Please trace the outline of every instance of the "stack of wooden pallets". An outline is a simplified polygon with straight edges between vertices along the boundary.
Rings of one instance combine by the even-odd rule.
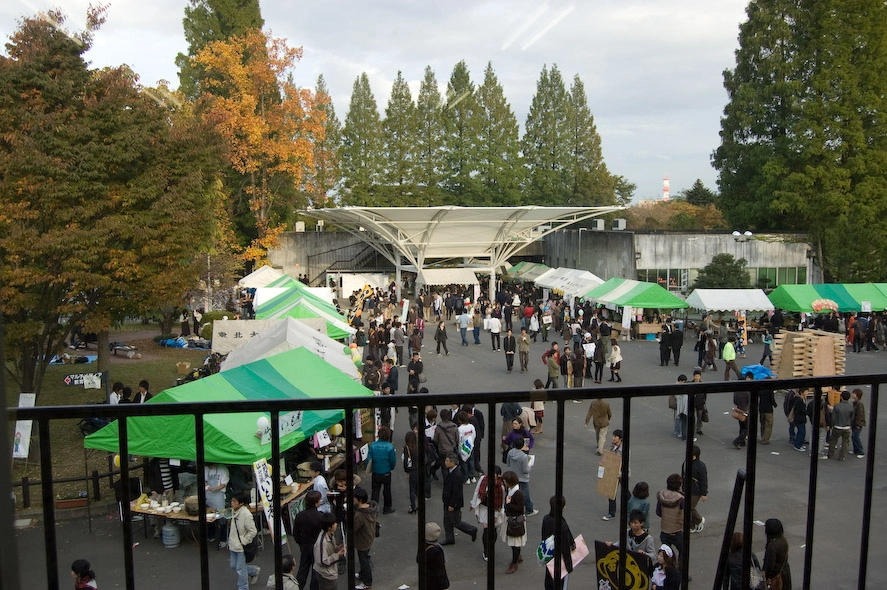
[[[774,337],[772,370],[781,378],[822,376],[841,375],[845,373],[846,363],[846,343],[842,334],[809,329],[797,332],[782,331]]]

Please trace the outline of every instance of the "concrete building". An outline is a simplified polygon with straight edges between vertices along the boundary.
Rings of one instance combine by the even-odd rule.
[[[540,261],[554,267],[567,267],[587,270],[606,280],[613,277],[630,278],[668,285],[671,290],[689,293],[699,270],[708,264],[716,254],[727,253],[747,261],[752,285],[772,289],[781,284],[790,284],[822,282],[820,267],[815,262],[814,250],[804,234],[789,233],[743,234],[723,232],[633,231],[629,230],[599,231],[582,227],[554,232],[523,250],[511,263],[523,260]],[[325,283],[327,273],[356,271],[393,272],[393,266],[369,245],[348,232],[288,232],[282,235],[280,247],[270,252],[271,263],[293,277],[306,272],[314,285]]]

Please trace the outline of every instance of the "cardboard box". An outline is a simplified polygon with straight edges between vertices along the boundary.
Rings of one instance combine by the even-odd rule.
[[[183,375],[187,375],[190,371],[191,366],[190,362],[183,361],[176,364],[178,374]]]

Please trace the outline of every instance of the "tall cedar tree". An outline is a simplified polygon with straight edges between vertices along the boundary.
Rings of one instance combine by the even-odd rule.
[[[480,123],[474,85],[470,78],[468,67],[464,60],[455,65],[447,87],[447,100],[443,111],[445,160],[445,178],[444,183],[447,193],[445,197],[447,204],[456,205],[473,205],[478,194],[478,182],[476,176],[478,161],[477,145],[480,132]]]
[[[315,90],[316,108],[325,114],[324,131],[322,137],[313,137],[314,166],[313,173],[306,176],[305,186],[310,206],[321,208],[331,204],[331,199],[340,179],[338,152],[341,142],[342,133],[341,124],[338,119],[323,75],[318,76]]]
[[[416,195],[414,190],[415,178],[414,170],[416,162],[415,129],[415,108],[409,87],[401,72],[399,71],[394,82],[385,112],[385,118],[382,124],[382,133],[384,148],[384,173],[385,195],[378,204],[392,206],[408,206],[421,204],[415,200]]]
[[[529,204],[554,206],[563,205],[568,202],[571,189],[568,185],[566,170],[569,161],[568,120],[568,99],[562,76],[555,64],[550,71],[544,66],[541,73],[525,124],[525,132],[522,144],[523,153],[529,176],[527,185],[525,202]]]
[[[232,37],[242,35],[253,29],[261,29],[264,24],[258,0],[190,0],[190,5],[185,8],[185,17],[183,23],[185,38],[188,43],[188,55],[179,53],[174,61],[179,68],[179,91],[183,93],[190,99],[196,98],[204,88],[200,81],[207,75],[202,66],[192,60],[211,42],[227,40]]]
[[[477,110],[480,123],[477,149],[479,193],[473,204],[479,206],[516,206],[521,204],[521,195],[520,191],[524,170],[520,153],[519,130],[518,123],[492,67],[492,63],[488,63],[484,75],[484,80],[477,90]]]
[[[572,206],[589,206],[612,205],[616,202],[615,188],[615,179],[609,172],[603,159],[601,141],[589,107],[583,83],[577,74],[575,75],[567,98],[567,120],[565,138],[569,152],[568,159],[565,163],[566,183],[569,191],[567,200],[564,204]]]
[[[314,167],[314,141],[324,137],[325,110],[316,108],[312,90],[295,87],[290,73],[302,54],[301,48],[289,48],[285,40],[271,37],[260,30],[254,29],[244,35],[210,43],[198,53],[195,62],[203,67],[208,75],[202,81],[212,92],[209,107],[206,111],[207,119],[214,122],[227,143],[231,166],[244,180],[244,190],[254,217],[255,237],[243,255],[246,260],[261,262],[267,258],[267,248],[275,246],[280,233],[284,228],[283,220],[291,211],[306,206],[298,190]]]
[[[350,105],[345,121],[339,158],[343,176],[343,186],[342,205],[371,206],[376,205],[377,188],[382,178],[383,169],[381,124],[376,102],[370,86],[367,74],[363,72],[354,82]]]
[[[86,32],[70,35],[63,30],[64,16],[56,11],[45,17],[25,19],[7,44],[8,57],[0,57],[0,224],[0,295],[13,376],[24,391],[39,392],[50,358],[62,350],[73,325],[104,334],[105,345],[110,323],[168,303],[181,304],[184,294],[197,280],[193,257],[211,241],[206,226],[213,214],[212,189],[221,164],[220,141],[200,120],[156,102],[136,86],[134,74],[125,67],[90,71],[82,56],[91,47],[92,35],[104,20],[104,9],[89,9]],[[107,365],[108,346],[99,346],[100,368]]]
[[[887,93],[887,32],[882,25],[887,21],[887,5],[875,0],[831,0],[808,2],[753,2],[748,9],[748,21],[741,26],[735,69],[724,74],[730,100],[722,120],[722,143],[714,155],[714,163],[720,172],[721,204],[733,226],[755,229],[805,229],[819,245],[816,254],[829,279],[839,281],[881,280],[887,273]]]
[[[415,177],[421,206],[432,206],[441,204],[442,197],[441,191],[444,175],[444,131],[442,113],[443,104],[435,74],[430,66],[426,66],[423,79],[421,83],[415,111],[415,134],[416,158]]]

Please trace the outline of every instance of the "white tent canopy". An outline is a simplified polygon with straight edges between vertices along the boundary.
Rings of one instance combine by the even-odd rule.
[[[774,306],[762,289],[696,289],[687,297],[686,302],[692,308],[709,311],[735,311],[739,310],[752,311],[760,311],[773,310]]]
[[[426,285],[431,285],[440,286],[453,284],[454,285],[473,285],[478,284],[478,279],[473,269],[465,268],[426,268],[421,270],[417,282]]]
[[[542,287],[554,290],[564,294],[573,295],[578,295],[585,293],[598,286],[604,283],[604,281],[592,273],[584,270],[560,267],[551,269],[537,277],[534,282],[536,286]]]
[[[345,354],[343,345],[292,317],[279,320],[265,320],[265,329],[230,352],[222,364],[221,372],[296,348],[303,347],[352,378],[359,379],[359,374],[350,354]],[[257,323],[262,320],[250,320]]]
[[[261,267],[239,280],[238,283],[241,287],[248,288],[260,288],[265,286],[284,275],[282,271],[266,265]]]

